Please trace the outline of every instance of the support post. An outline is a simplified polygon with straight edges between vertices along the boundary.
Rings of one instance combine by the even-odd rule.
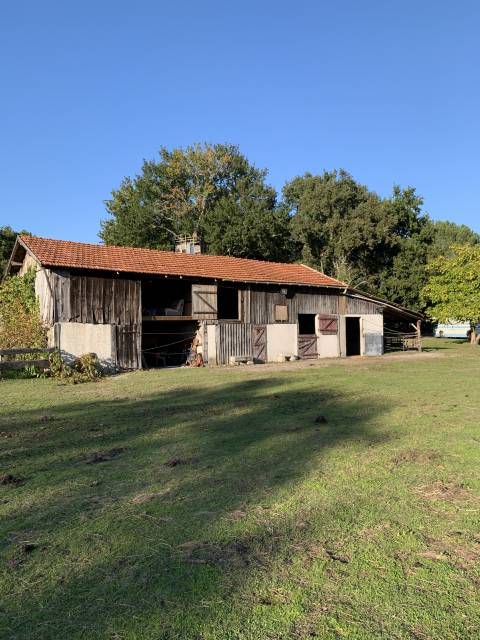
[[[416,327],[417,336],[418,344],[418,351],[420,352],[422,351],[421,332],[421,320],[417,320]]]

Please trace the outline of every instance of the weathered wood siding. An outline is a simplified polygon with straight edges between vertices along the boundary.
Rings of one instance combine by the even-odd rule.
[[[216,335],[217,340],[216,351],[218,364],[228,364],[230,356],[245,356],[252,357],[252,325],[239,322],[229,322],[221,321],[218,325]]]
[[[53,313],[56,322],[77,322],[97,324],[115,324],[128,326],[133,325],[141,326],[141,281],[117,278],[106,278],[78,275],[71,275],[67,272],[58,271],[50,274],[50,284],[54,294],[53,298],[54,306]]]
[[[339,314],[344,315],[355,315],[378,314],[382,314],[383,312],[382,304],[349,295],[341,295],[339,299]]]
[[[114,341],[115,341],[113,350],[116,356],[116,367],[120,369],[135,369],[142,368],[141,355],[141,326],[135,325],[115,325]]]
[[[214,284],[192,284],[192,313],[193,317],[203,320],[217,318],[217,286]]]
[[[328,315],[365,314],[382,314],[382,306],[376,303],[342,294],[341,292],[322,289],[309,289],[289,290],[288,295],[281,294],[279,289],[252,287],[252,289],[243,291],[241,295],[243,301],[241,308],[242,312],[241,319],[245,322],[251,322],[257,324],[266,324],[275,323],[275,305],[286,305],[288,310],[288,322],[295,323],[299,314],[324,314]]]

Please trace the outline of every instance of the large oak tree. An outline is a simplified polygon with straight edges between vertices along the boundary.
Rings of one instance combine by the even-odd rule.
[[[102,222],[100,237],[107,244],[138,246],[165,249],[173,249],[177,238],[183,235],[199,234],[208,252],[229,254],[236,256],[283,260],[288,259],[290,250],[288,217],[277,205],[275,190],[265,183],[266,171],[252,166],[236,146],[227,144],[197,144],[184,149],[178,148],[170,151],[162,147],[159,160],[144,161],[141,173],[133,178],[125,178],[120,187],[112,192],[112,198],[105,203],[111,217]]]

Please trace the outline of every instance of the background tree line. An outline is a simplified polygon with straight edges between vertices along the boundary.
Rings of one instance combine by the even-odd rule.
[[[383,198],[357,181],[343,169],[299,176],[286,183],[280,196],[266,181],[267,172],[252,165],[236,146],[228,144],[197,144],[183,149],[160,149],[159,160],[145,160],[138,176],[125,178],[105,204],[109,217],[101,223],[100,237],[105,244],[173,249],[179,236],[197,233],[203,242],[207,253],[288,262],[300,261],[357,287],[413,309],[424,308],[421,292],[428,279],[427,265],[437,258],[451,256],[452,244],[479,245],[480,236],[464,225],[432,221],[422,209],[423,201],[414,188],[394,185],[391,196]],[[0,259],[5,266],[16,232],[5,226],[0,232]]]

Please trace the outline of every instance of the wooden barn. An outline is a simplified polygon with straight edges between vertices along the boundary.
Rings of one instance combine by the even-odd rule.
[[[183,365],[193,350],[201,355],[205,364],[224,365],[239,359],[257,362],[276,361],[291,357],[310,358],[382,355],[384,348],[384,326],[418,328],[421,315],[356,290],[305,265],[275,263],[229,257],[98,245],[21,236],[17,240],[6,273],[24,272],[31,268],[36,270],[36,291],[43,321],[48,325],[50,346],[59,348],[66,358],[94,351],[105,367],[123,369]]]

